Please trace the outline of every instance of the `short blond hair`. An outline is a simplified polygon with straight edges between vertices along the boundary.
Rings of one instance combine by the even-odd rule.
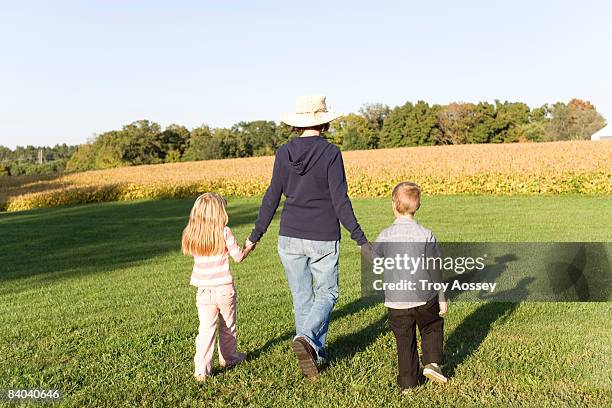
[[[415,182],[402,182],[397,184],[393,190],[392,195],[393,206],[397,212],[403,215],[409,214],[412,215],[420,208],[420,201],[421,189]]]
[[[212,192],[208,192],[199,196],[195,202],[190,214],[189,221],[182,234],[182,252],[187,255],[198,256],[210,256],[223,254],[225,250],[225,244],[224,229],[228,222],[228,216],[226,210],[226,200],[218,194]]]

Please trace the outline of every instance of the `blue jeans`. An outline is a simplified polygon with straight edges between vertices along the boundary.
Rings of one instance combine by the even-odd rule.
[[[296,335],[305,337],[317,353],[319,363],[323,362],[327,357],[325,348],[327,332],[333,309],[337,300],[339,291],[338,278],[339,241],[317,241],[283,236],[279,236],[278,245],[278,252],[283,265],[292,295],[296,330]]]

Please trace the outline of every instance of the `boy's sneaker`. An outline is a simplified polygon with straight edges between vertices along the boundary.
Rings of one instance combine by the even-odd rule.
[[[449,380],[443,375],[441,370],[437,363],[430,363],[425,366],[423,370],[423,375],[431,381],[441,383],[445,383]]]
[[[302,336],[296,336],[292,342],[292,348],[298,360],[299,367],[304,375],[305,376],[310,379],[314,379],[318,377],[319,373],[319,369],[317,365],[317,359],[316,352],[307,340]]]
[[[245,353],[237,352],[238,357],[239,358],[231,363],[228,363],[220,358],[219,364],[222,369],[229,369],[233,368],[246,360],[246,355]]]

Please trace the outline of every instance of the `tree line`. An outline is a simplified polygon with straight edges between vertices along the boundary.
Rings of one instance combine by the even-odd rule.
[[[431,105],[423,101],[411,102],[392,108],[382,104],[366,104],[358,112],[346,115],[333,122],[325,136],[344,150],[354,150],[412,146],[479,143],[531,142],[588,139],[590,135],[605,125],[604,119],[589,102],[573,99],[567,103],[559,102],[534,108],[520,102],[494,102],[435,104]],[[159,124],[144,119],[125,126],[120,130],[112,130],[99,135],[93,140],[75,148],[70,146],[46,148],[48,152],[59,151],[49,156],[58,162],[57,167],[46,169],[31,159],[34,147],[18,148],[13,152],[0,146],[0,159],[27,150],[29,154],[19,153],[21,158],[27,157],[30,166],[41,166],[41,170],[60,171],[79,171],[146,164],[272,155],[278,147],[296,135],[292,128],[286,125],[264,120],[237,123],[230,128],[211,128],[205,124],[190,130],[183,126],[174,124],[162,129]],[[5,169],[5,174],[22,174],[25,164]]]
[[[592,104],[578,99],[572,99],[568,104],[560,102],[531,109],[527,104],[519,102],[507,102],[453,103],[446,105],[430,105],[424,101],[410,102],[392,109],[385,105],[377,104],[369,104],[361,108],[358,114],[349,114],[332,123],[330,135],[332,140],[344,149],[348,150],[446,144],[529,142],[589,139],[591,135],[605,125],[605,121]]]
[[[64,171],[69,160],[77,149],[78,146],[69,146],[65,144],[58,144],[53,147],[35,146],[28,146],[24,147],[18,146],[13,150],[1,145],[0,146],[0,176],[19,175],[35,175],[55,173]]]

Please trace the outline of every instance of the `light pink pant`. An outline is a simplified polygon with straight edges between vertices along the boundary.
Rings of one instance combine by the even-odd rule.
[[[196,338],[196,350],[194,359],[195,367],[195,376],[202,375],[210,375],[212,367],[212,360],[218,321],[219,329],[219,340],[218,345],[220,366],[238,364],[244,357],[236,350],[236,294],[233,284],[226,285],[198,288],[196,299],[199,321],[199,332]]]

